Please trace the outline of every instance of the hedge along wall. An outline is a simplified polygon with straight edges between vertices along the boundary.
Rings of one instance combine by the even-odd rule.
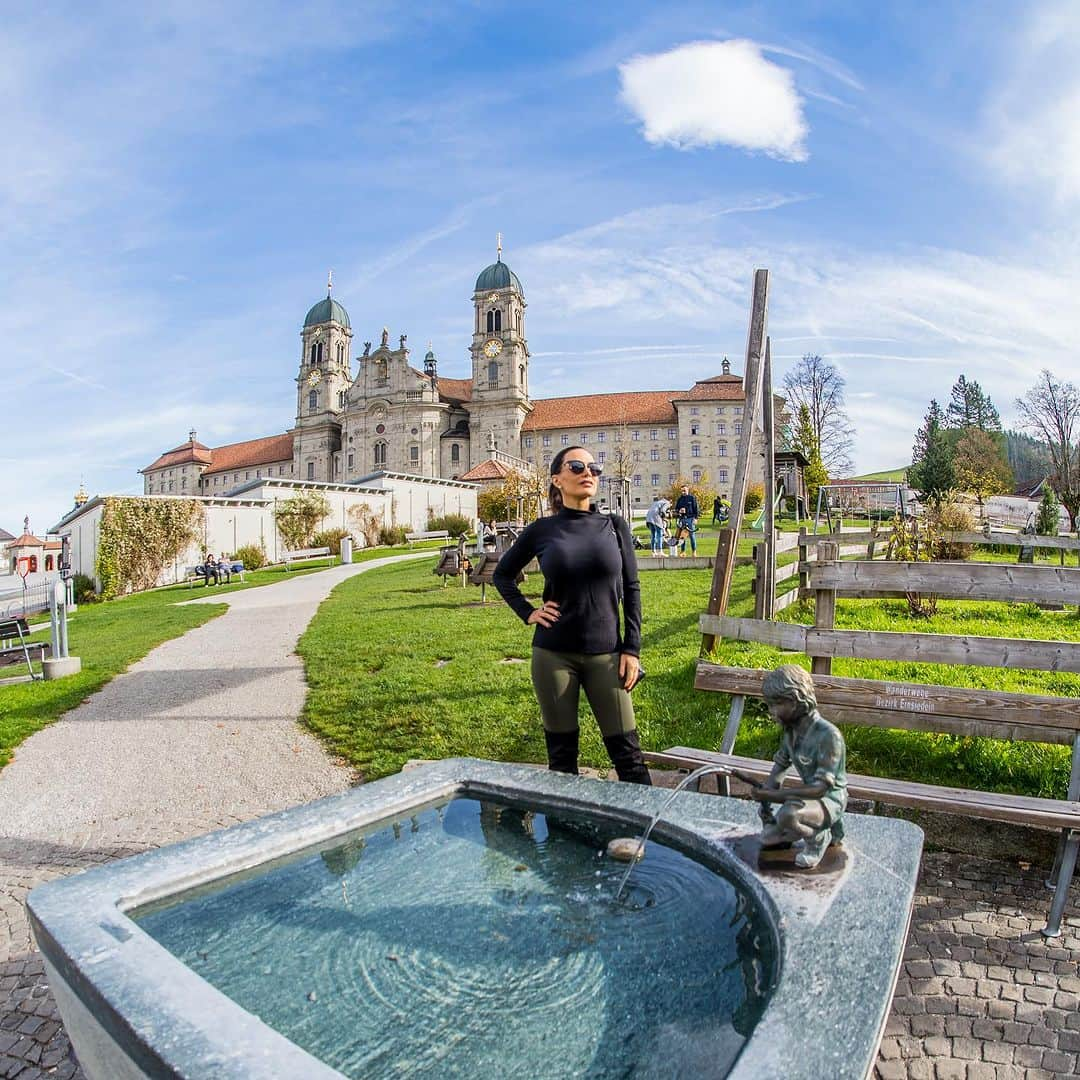
[[[202,536],[205,525],[204,506],[193,500],[158,500],[129,497],[105,498],[100,527],[95,571],[101,586],[102,599],[108,599],[130,592],[151,588],[158,582],[163,570]]]

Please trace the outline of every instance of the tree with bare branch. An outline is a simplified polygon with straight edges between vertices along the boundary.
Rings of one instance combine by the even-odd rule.
[[[1049,369],[1043,369],[1036,385],[1015,402],[1024,427],[1040,436],[1048,445],[1052,466],[1050,480],[1069,516],[1071,530],[1076,530],[1078,513],[1080,509],[1080,448],[1076,440],[1077,425],[1080,420],[1080,392],[1074,384],[1060,381]]]
[[[830,477],[838,478],[850,472],[852,465],[853,428],[847,414],[844,396],[845,381],[834,365],[816,354],[806,354],[784,377],[784,391],[788,411],[795,417],[804,404],[809,411],[816,443],[822,462]]]

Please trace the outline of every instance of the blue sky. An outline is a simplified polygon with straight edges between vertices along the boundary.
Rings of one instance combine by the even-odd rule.
[[[960,372],[979,380],[1008,419],[1042,366],[1075,380],[1079,337],[1080,11],[1073,3],[540,4],[186,3],[8,5],[0,32],[0,124],[7,163],[0,173],[0,340],[4,342],[4,448],[0,450],[0,526],[17,532],[25,513],[39,533],[61,516],[82,479],[92,494],[142,490],[137,470],[196,430],[209,446],[284,431],[291,425],[301,322],[333,267],[336,297],[348,308],[358,342],[406,332],[417,361],[431,340],[444,376],[467,376],[472,282],[494,255],[496,231],[525,289],[534,396],[681,387],[719,372],[724,354],[741,371],[753,267],[771,268],[770,328],[778,375],[808,350],[829,358],[845,375],[858,472],[905,463],[930,396],[944,397]]]

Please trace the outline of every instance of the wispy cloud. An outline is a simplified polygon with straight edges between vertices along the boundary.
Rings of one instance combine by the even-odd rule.
[[[988,100],[985,116],[986,139],[991,167],[1016,185],[1030,186],[1033,182],[1052,192],[1061,203],[1080,200],[1080,65],[1080,8],[1071,0],[1055,0],[1028,8],[1027,20],[1010,42],[1008,61],[1002,85]]]
[[[663,53],[638,56],[620,65],[621,99],[643,123],[642,134],[648,142],[683,149],[727,145],[797,163],[809,158],[805,143],[809,130],[791,72],[764,58],[760,45],[748,40],[735,39],[726,41],[688,43]]]

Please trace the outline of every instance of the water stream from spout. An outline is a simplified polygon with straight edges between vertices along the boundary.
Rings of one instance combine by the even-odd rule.
[[[733,775],[733,771],[729,766],[711,764],[702,766],[687,775],[679,783],[672,791],[670,795],[653,817],[638,843],[638,847],[625,872],[616,891],[614,899],[618,901],[638,860],[642,855],[646,842],[658,821],[680,792],[692,783],[707,775],[716,774]]]

